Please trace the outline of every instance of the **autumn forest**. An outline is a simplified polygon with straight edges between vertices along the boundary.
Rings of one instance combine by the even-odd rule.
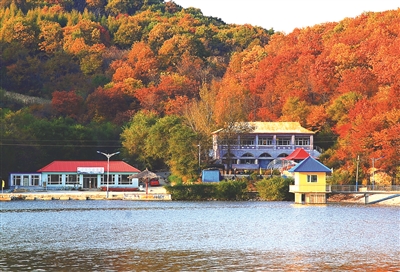
[[[315,144],[324,150],[319,160],[334,170],[340,183],[354,183],[356,164],[360,167],[360,179],[364,182],[370,178],[372,166],[386,174],[392,183],[400,183],[400,10],[381,12],[366,12],[357,17],[295,30],[291,33],[282,33],[254,26],[227,24],[218,18],[204,16],[200,10],[195,8],[185,9],[171,1],[150,0],[0,0],[0,175],[6,180],[10,172],[33,172],[54,160],[104,160],[96,151],[110,152],[121,151],[117,159],[125,161],[140,169],[148,168],[154,170],[167,168],[187,181],[197,176],[199,144],[202,167],[212,163],[207,152],[212,148],[211,132],[231,122],[244,121],[298,121],[304,127],[316,132]]]

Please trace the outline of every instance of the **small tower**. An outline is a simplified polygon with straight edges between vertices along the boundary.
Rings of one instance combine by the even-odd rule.
[[[332,172],[329,168],[324,165],[310,156],[289,170],[289,172],[294,173],[295,185],[290,185],[290,192],[295,193],[295,203],[303,203],[303,198],[305,203],[314,204],[326,204],[326,194],[330,192],[330,186],[326,184],[326,174]]]

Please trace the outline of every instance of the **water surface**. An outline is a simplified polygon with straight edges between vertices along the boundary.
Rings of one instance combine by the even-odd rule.
[[[298,205],[287,202],[156,202],[134,201],[14,201],[0,203],[1,240],[0,271],[157,271],[161,270],[178,271],[335,271],[400,271],[400,208],[396,207],[353,205]]]

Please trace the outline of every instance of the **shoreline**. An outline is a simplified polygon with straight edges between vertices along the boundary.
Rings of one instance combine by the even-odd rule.
[[[327,200],[327,203],[346,203],[353,204],[374,205],[395,206],[400,206],[400,196],[389,199],[384,200],[380,202],[370,204],[366,203],[365,204],[365,200],[364,195],[354,194],[333,194],[335,195],[331,195]],[[373,195],[369,195],[369,202],[372,202],[392,196],[397,194],[371,194]]]
[[[53,191],[31,192],[5,192],[0,195],[0,201],[29,201],[60,200],[133,200],[149,200],[172,201],[171,195],[166,192],[165,188],[161,187],[150,187],[148,195],[145,191],[123,192],[119,192],[109,191],[109,196],[107,199],[107,192],[103,191]],[[375,205],[396,206],[400,206],[400,196],[388,199],[384,199],[396,194],[377,194],[369,195],[368,200],[370,202],[374,202],[383,199],[383,201],[375,203],[365,203],[364,195],[356,194],[334,194],[327,198],[327,204],[347,203],[350,204]]]

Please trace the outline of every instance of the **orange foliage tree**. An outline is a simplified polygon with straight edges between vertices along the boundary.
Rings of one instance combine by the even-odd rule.
[[[83,102],[83,98],[76,93],[76,91],[56,91],[52,93],[52,98],[51,103],[53,111],[58,115],[59,115],[76,119],[82,112]]]
[[[128,121],[131,116],[137,109],[137,105],[135,100],[133,96],[128,95],[124,89],[121,89],[121,85],[116,85],[109,88],[105,88],[99,87],[92,93],[88,97],[85,102],[87,109],[87,118],[100,121],[116,121],[117,119],[121,119],[122,115],[126,116],[127,120],[118,120],[121,121]],[[125,112],[130,112],[130,114],[126,115]]]

